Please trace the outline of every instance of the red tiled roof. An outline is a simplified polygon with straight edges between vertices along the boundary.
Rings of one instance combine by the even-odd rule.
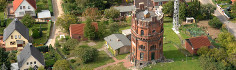
[[[83,35],[84,33],[84,26],[87,25],[83,23],[81,24],[72,24],[70,25],[70,29],[71,35],[75,34],[79,34]],[[92,25],[95,26],[96,31],[98,28],[98,23],[94,22],[92,22]]]
[[[14,0],[13,3],[13,10],[16,11],[16,10],[21,4],[24,0]],[[36,1],[34,0],[26,0],[35,10],[36,8]]]
[[[193,48],[196,49],[201,48],[203,46],[208,46],[206,47],[211,46],[211,44],[207,36],[200,36],[198,37],[189,38],[190,43],[191,43]]]

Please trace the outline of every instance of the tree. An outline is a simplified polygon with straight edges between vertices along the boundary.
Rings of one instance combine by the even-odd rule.
[[[93,21],[94,21],[98,18],[101,16],[99,15],[101,15],[99,10],[97,9],[99,8],[87,8],[83,13],[83,17],[89,18]]]
[[[201,16],[200,12],[200,8],[201,6],[199,1],[197,0],[195,0],[189,4],[187,8],[187,15],[185,16],[190,17],[192,17],[196,18],[200,13]]]
[[[66,60],[57,60],[55,64],[53,66],[53,70],[70,70],[70,66],[68,61]]]
[[[179,18],[185,20],[187,12],[185,11],[187,11],[186,6],[186,4],[182,2],[180,4],[179,11],[180,9],[179,14]]]
[[[92,48],[86,45],[81,45],[83,46],[79,46],[75,48],[76,49],[71,52],[72,54],[70,55],[75,56],[76,56],[80,58],[82,61],[83,62],[85,63],[93,61],[95,58],[96,60],[96,58],[98,55],[98,50],[94,48]]]
[[[219,34],[217,39],[216,40],[220,43],[222,47],[227,48],[225,47],[229,45],[227,44],[234,42],[235,40],[234,36],[232,35],[230,34],[232,33],[227,32],[223,32]]]
[[[0,11],[4,11],[8,3],[7,4],[7,0],[0,0]]]
[[[78,40],[74,39],[68,39],[64,45],[62,46],[69,49],[70,49],[70,50],[75,48],[75,45],[76,47],[79,43]]]
[[[112,23],[109,25],[109,29],[111,33],[118,33],[119,31],[119,25],[116,23]]]
[[[208,24],[209,25],[214,28],[220,29],[222,27],[223,23],[216,17],[215,17],[209,21]]]
[[[170,16],[173,16],[174,10],[174,1],[169,1],[163,5],[163,13],[164,13]]]
[[[33,29],[33,32],[32,37],[35,38],[40,38],[40,34],[38,30],[37,29]]]
[[[15,52],[11,51],[8,55],[8,60],[12,63],[13,63],[17,62],[17,58],[16,53],[18,52]]]
[[[90,18],[87,18],[86,22],[86,26],[84,28],[84,36],[91,40],[96,38],[94,37],[96,36],[95,33],[95,28],[93,24],[92,26],[92,23],[90,22],[92,22]]]
[[[96,37],[97,39],[101,39],[105,37],[103,36],[106,36],[108,32],[107,32],[106,28],[105,23],[104,21],[100,21],[102,22],[98,24],[98,31],[96,33]]]
[[[201,14],[202,12],[201,16],[202,14],[205,18],[206,19],[210,19],[211,18],[213,13],[215,12],[213,11],[217,8],[213,5],[211,4],[207,4],[205,5],[201,5]]]
[[[209,52],[209,48],[205,46],[203,47],[199,49],[198,48],[197,54],[200,55],[205,55]]]
[[[0,65],[1,67],[4,63],[8,70],[9,68],[10,70],[11,65],[10,61],[8,59],[8,55],[9,53],[5,51],[5,49],[4,48],[0,48],[0,58],[1,56],[0,61]]]
[[[21,20],[22,23],[29,28],[33,26],[32,25],[35,23],[35,19],[29,14],[25,14]]]
[[[118,18],[120,14],[120,11],[115,9],[116,8],[109,8],[111,9],[106,9],[104,12],[106,18],[110,18],[115,19],[113,18]]]
[[[69,29],[70,24],[77,24],[78,20],[78,18],[76,18],[76,16],[68,14],[63,14],[62,16],[58,17],[57,22],[56,20],[56,25],[61,27],[66,31],[67,31],[68,33]]]

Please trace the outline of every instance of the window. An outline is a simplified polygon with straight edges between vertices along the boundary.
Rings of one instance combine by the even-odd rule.
[[[150,48],[150,50],[155,50],[156,49],[156,45],[152,45]]]
[[[159,2],[159,6],[163,5],[162,4],[162,2]]]
[[[162,46],[162,42],[160,42],[159,45],[160,48]]]
[[[145,50],[145,46],[141,45],[140,46],[139,45],[140,49]]]
[[[24,12],[19,12],[20,15],[24,15]]]
[[[13,35],[11,35],[11,39],[13,39]]]
[[[15,42],[13,40],[11,43],[10,41],[10,45],[15,45]]]
[[[140,55],[140,59],[143,60],[144,55],[145,54],[141,52]]]
[[[29,63],[32,64],[32,62]]]
[[[18,35],[18,38],[21,39],[21,35]]]
[[[81,39],[81,36],[78,36],[78,39]]]
[[[27,64],[28,65],[29,65],[28,61]]]
[[[22,6],[20,6],[20,9],[22,9]]]
[[[144,35],[144,31],[142,29],[141,31],[141,35]]]
[[[23,41],[23,44],[25,44],[25,41]]]
[[[15,39],[17,39],[17,35],[15,35]]]
[[[36,64],[36,61],[34,61],[34,64]]]
[[[28,9],[30,9],[30,6],[28,6]]]
[[[25,6],[23,6],[23,9],[25,9]]]
[[[153,30],[152,33],[155,33],[157,31]]]

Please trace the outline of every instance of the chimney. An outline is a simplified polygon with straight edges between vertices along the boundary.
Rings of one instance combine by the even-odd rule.
[[[140,2],[142,3],[139,3],[139,6],[140,10],[144,10],[144,2]]]

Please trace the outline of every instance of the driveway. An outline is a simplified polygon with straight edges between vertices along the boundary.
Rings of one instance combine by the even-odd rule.
[[[222,23],[226,24],[226,26],[229,32],[235,36],[236,38],[236,24],[229,21],[228,21],[226,17],[219,12],[219,10],[215,10],[214,15],[218,18],[219,18]],[[201,0],[199,1],[203,4],[208,4],[209,3],[214,5],[212,1],[213,0]]]

